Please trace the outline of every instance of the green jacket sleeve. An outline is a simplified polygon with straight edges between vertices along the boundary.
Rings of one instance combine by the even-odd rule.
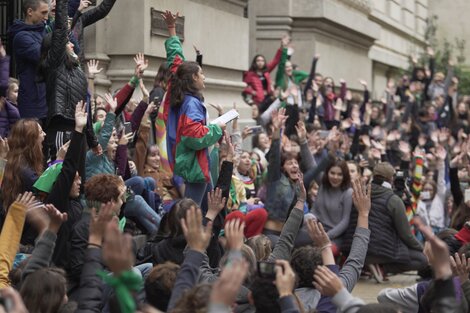
[[[284,91],[287,87],[285,81],[285,64],[287,60],[288,56],[287,51],[289,50],[285,47],[282,51],[281,60],[280,60],[276,74],[275,85],[277,87],[281,87]]]
[[[306,71],[294,70],[293,73],[293,78],[295,83],[298,84],[299,84],[309,77],[309,73],[305,72]]]
[[[176,36],[172,36],[165,41],[165,47],[167,58],[167,63],[169,67],[172,65],[177,55],[178,56],[184,61],[185,59],[183,52],[182,45],[180,39]]]
[[[103,150],[105,150],[108,144],[110,138],[112,134],[115,120],[116,117],[114,113],[110,112],[109,111],[106,116],[103,127],[100,132],[100,134],[98,140]]]
[[[216,143],[220,139],[223,134],[223,132],[220,126],[215,124],[212,124],[205,126],[199,123],[201,128],[204,127],[208,129],[204,136],[198,137],[189,135],[185,136],[184,133],[181,139],[181,143],[187,147],[193,150],[199,150],[210,147]],[[193,122],[196,123],[198,122]]]

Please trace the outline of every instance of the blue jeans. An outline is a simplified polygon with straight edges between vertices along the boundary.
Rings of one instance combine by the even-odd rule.
[[[140,195],[135,195],[134,199],[126,202],[124,213],[126,217],[138,222],[138,224],[144,228],[148,235],[152,235],[156,233],[160,224],[161,218],[145,201]]]
[[[155,181],[152,177],[148,177],[135,176],[125,181],[125,185],[131,188],[135,195],[138,195],[142,196],[149,206],[157,212],[160,204],[160,200],[159,196],[154,193],[155,187]]]
[[[189,198],[196,202],[204,213],[207,212],[207,194],[211,189],[212,188],[210,184],[206,183],[193,183],[185,182],[185,192],[184,196],[185,198]]]

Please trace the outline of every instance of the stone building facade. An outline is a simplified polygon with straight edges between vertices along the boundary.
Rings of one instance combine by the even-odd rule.
[[[424,34],[428,12],[428,0],[270,0],[250,1],[249,11],[251,25],[250,48],[250,55],[261,53],[267,56],[272,55],[282,34],[289,33],[293,39],[295,51],[292,61],[308,72],[314,53],[320,53],[321,57],[317,68],[318,72],[332,77],[336,81],[343,77],[351,88],[359,89],[360,85],[357,78],[365,79],[371,86],[374,96],[379,97],[384,89],[387,78],[400,69],[408,69],[408,57],[410,53],[422,50],[425,45]]]
[[[206,78],[204,95],[207,102],[219,103],[227,107],[231,106],[234,101],[241,103],[241,92],[244,87],[242,80],[242,72],[247,68],[249,60],[248,44],[249,40],[249,20],[244,16],[248,0],[138,0],[124,1],[118,0],[110,14],[106,18],[95,25],[86,29],[85,34],[86,46],[85,55],[87,59],[100,59],[100,65],[105,69],[95,80],[97,92],[103,92],[109,89],[113,90],[123,85],[133,75],[134,67],[133,55],[142,51],[150,61],[150,67],[145,73],[146,87],[150,89],[159,66],[166,58],[164,42],[168,36],[164,27],[152,30],[152,10],[170,10],[184,16],[184,37],[183,46],[185,55],[188,60],[195,60],[196,56],[192,45],[202,50],[203,56],[204,71]],[[163,26],[161,21],[153,21],[155,27]],[[248,117],[249,113],[246,109],[242,117]],[[215,116],[215,112],[210,110],[211,116]]]

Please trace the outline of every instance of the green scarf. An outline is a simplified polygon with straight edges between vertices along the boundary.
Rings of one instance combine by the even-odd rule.
[[[141,276],[135,273],[131,270],[129,270],[120,274],[118,277],[113,276],[108,273],[104,271],[100,271],[96,274],[108,285],[112,287],[115,291],[116,297],[119,303],[120,308],[122,313],[131,313],[135,312],[136,308],[136,304],[132,295],[130,291],[137,291],[142,288],[143,282]]]

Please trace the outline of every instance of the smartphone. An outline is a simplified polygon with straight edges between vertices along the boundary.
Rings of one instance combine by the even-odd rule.
[[[257,270],[259,277],[265,278],[274,279],[276,278],[275,265],[275,263],[273,262],[258,261],[257,264]]]
[[[254,135],[261,133],[263,130],[262,126],[260,125],[256,125],[258,126],[254,126],[250,127],[251,131],[251,134]]]
[[[132,126],[130,122],[125,122],[124,125],[125,130],[125,134],[131,133],[132,131]]]
[[[91,2],[89,6],[96,6],[97,2],[97,0],[88,0]]]
[[[330,132],[331,131],[325,130],[320,130],[319,133],[319,135],[321,139],[325,139],[329,136]]]
[[[399,178],[405,177],[404,176],[404,175],[403,171],[397,171],[396,173],[396,177]]]
[[[465,189],[465,193],[464,200],[465,202],[470,201],[470,189]]]

